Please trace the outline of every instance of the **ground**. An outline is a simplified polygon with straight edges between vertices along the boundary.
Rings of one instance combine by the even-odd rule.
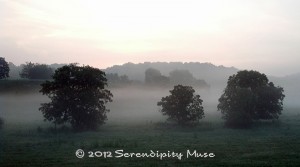
[[[286,116],[279,122],[270,122],[257,124],[251,129],[246,130],[240,129],[229,129],[223,128],[221,123],[202,122],[197,127],[180,127],[162,123],[126,124],[108,124],[101,127],[98,131],[94,132],[74,133],[69,128],[60,129],[56,132],[43,123],[29,124],[11,124],[5,125],[1,132],[1,157],[0,162],[1,166],[110,166],[281,166],[298,166],[300,163],[300,115]],[[201,153],[214,153],[216,157],[210,158],[186,158],[185,155],[181,161],[176,158],[165,158],[161,160],[157,158],[88,158],[88,151],[109,151],[113,152],[120,149],[129,152],[137,153],[150,152],[150,150],[163,152],[172,151],[186,153],[187,150],[196,150]],[[75,156],[75,151],[80,148],[84,150],[86,154],[85,158],[80,159]]]

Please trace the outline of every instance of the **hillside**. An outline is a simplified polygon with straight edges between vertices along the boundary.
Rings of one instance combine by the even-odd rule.
[[[153,68],[157,69],[164,75],[168,76],[171,71],[174,70],[188,70],[192,73],[195,78],[199,79],[203,79],[211,85],[219,85],[220,83],[225,84],[229,76],[237,72],[238,70],[237,68],[231,67],[217,66],[210,63],[206,63],[192,62],[188,63],[176,62],[169,62],[171,63],[163,62],[147,62],[143,63],[135,64],[131,63],[127,63],[122,65],[115,65],[104,70],[107,73],[117,73],[120,75],[127,75],[130,79],[135,80],[144,81],[145,75],[145,70],[149,68]]]

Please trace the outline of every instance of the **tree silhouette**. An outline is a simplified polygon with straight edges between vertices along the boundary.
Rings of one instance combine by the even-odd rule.
[[[160,71],[156,69],[152,68],[148,68],[145,72],[145,84],[149,85],[162,86],[166,86],[170,83],[170,79],[167,77],[162,75]]]
[[[10,71],[8,63],[4,60],[6,59],[2,57],[0,57],[0,79],[7,78],[9,77],[9,71]]]
[[[268,80],[267,76],[256,71],[251,71],[243,70],[245,71],[240,71],[236,74],[229,77],[226,88],[225,88],[224,92],[219,99],[218,110],[221,111],[226,122],[225,121],[226,126],[230,127],[234,127],[243,128],[251,126],[254,120],[263,120],[278,119],[280,114],[282,110],[283,100],[285,96],[283,93],[283,88],[279,87],[275,87],[273,83]]]
[[[40,92],[47,95],[51,100],[51,102],[41,104],[40,110],[43,114],[46,120],[53,122],[55,125],[69,122],[75,130],[94,130],[100,125],[104,123],[107,118],[106,113],[110,111],[105,107],[105,103],[112,101],[112,95],[110,91],[105,89],[107,82],[105,77],[105,73],[98,69],[87,66],[80,67],[75,64],[70,64],[57,69],[53,77],[54,81],[47,81],[43,83]]]
[[[111,86],[125,86],[131,84],[132,81],[130,80],[129,79],[127,75],[123,75],[119,76],[118,73],[110,73],[106,74],[107,81],[110,87]]]
[[[158,106],[162,106],[162,107],[161,111],[163,115],[165,115],[169,116],[169,120],[177,121],[176,122],[181,125],[184,125],[191,122],[197,122],[204,117],[204,112],[202,104],[203,101],[200,99],[200,95],[194,95],[195,91],[191,86],[187,86],[177,85],[176,87],[175,85],[173,90],[170,90],[171,95],[162,98],[157,104]]]
[[[188,70],[174,70],[170,72],[170,82],[175,85],[177,84],[190,85],[196,87],[201,87],[205,88],[209,87],[205,80],[197,79],[194,77],[192,73]]]
[[[23,67],[23,68],[20,74],[20,77],[24,78],[33,79],[50,79],[53,74],[53,70],[48,65],[44,64],[33,63],[29,62],[29,63],[27,62]]]

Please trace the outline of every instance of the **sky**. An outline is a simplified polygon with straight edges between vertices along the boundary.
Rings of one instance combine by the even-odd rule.
[[[251,69],[260,71],[269,75],[282,76],[300,72],[300,0],[294,0],[153,0],[24,0],[0,0],[0,57],[5,57],[6,61],[12,62],[17,65],[27,62],[33,62],[50,64],[55,63],[71,63],[75,62],[100,68],[123,64],[129,62],[137,63],[148,62],[209,62],[216,65],[233,66],[240,69]]]

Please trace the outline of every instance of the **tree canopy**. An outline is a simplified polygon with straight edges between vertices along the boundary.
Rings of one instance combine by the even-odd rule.
[[[224,92],[219,99],[218,110],[220,110],[225,120],[226,125],[230,127],[247,127],[251,126],[252,122],[256,120],[265,120],[278,119],[280,114],[282,110],[283,100],[285,96],[283,93],[284,91],[282,87],[275,87],[273,83],[268,80],[267,76],[256,71],[251,71],[243,70],[245,71],[240,71],[236,74],[229,77],[226,88],[225,88]]]
[[[99,69],[88,66],[78,66],[75,64],[70,64],[57,69],[53,76],[53,81],[47,81],[42,84],[42,89],[39,91],[51,98],[51,102],[41,104],[40,110],[43,114],[46,120],[50,121],[56,124],[61,124],[67,122],[71,123],[72,127],[77,130],[85,130],[96,129],[98,126],[103,124],[107,118],[106,113],[110,111],[106,108],[105,104],[112,101],[112,93],[104,87],[107,85],[107,80],[105,77],[105,73]]]
[[[162,107],[161,111],[163,115],[165,115],[169,116],[169,120],[177,121],[176,122],[181,125],[184,125],[191,122],[197,122],[204,117],[204,112],[202,104],[203,101],[200,99],[200,95],[194,95],[195,91],[191,86],[187,86],[177,85],[178,86],[174,86],[174,90],[170,90],[171,95],[162,98],[157,104],[157,105]]]
[[[6,59],[2,57],[0,57],[0,79],[7,78],[9,77],[9,71],[10,71],[8,63],[4,60]]]
[[[24,78],[33,79],[50,79],[54,72],[53,72],[52,68],[45,64],[41,64],[28,62],[24,65],[23,64],[23,68],[20,74],[20,77]]]

